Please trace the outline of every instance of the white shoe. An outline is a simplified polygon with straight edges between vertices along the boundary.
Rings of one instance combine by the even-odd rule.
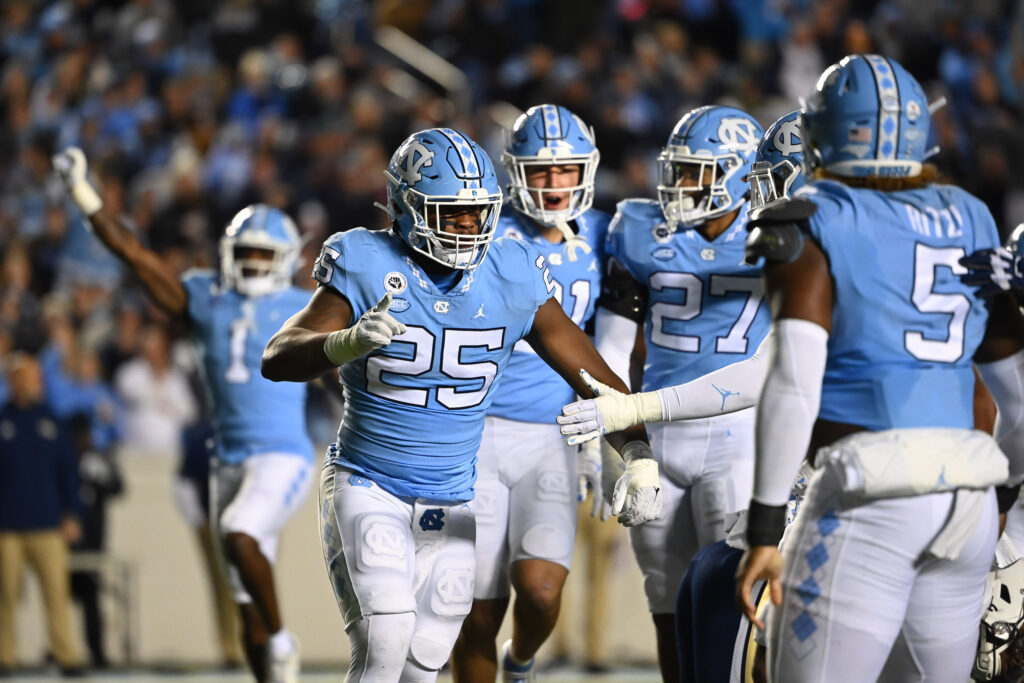
[[[279,641],[276,648],[272,639],[267,645],[267,675],[270,683],[295,683],[299,680],[300,662],[300,651],[298,642],[294,635],[286,631],[287,638]]]
[[[532,682],[536,680],[534,669],[534,661],[532,658],[527,665],[517,665],[512,662],[510,653],[512,640],[507,640],[501,648],[500,658],[501,666],[501,679],[503,683],[520,682]]]

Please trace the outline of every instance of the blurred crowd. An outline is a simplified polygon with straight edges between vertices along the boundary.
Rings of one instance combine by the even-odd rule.
[[[413,130],[444,124],[465,130],[497,157],[503,141],[501,129],[516,111],[545,101],[566,105],[594,126],[601,155],[596,206],[609,211],[624,196],[653,196],[656,153],[683,112],[706,103],[732,104],[753,113],[764,125],[797,106],[825,67],[850,52],[879,52],[896,58],[924,83],[932,100],[947,100],[933,117],[934,160],[946,178],[983,198],[1006,234],[1024,217],[1024,2],[1005,0],[607,0],[131,0],[6,0],[0,23],[0,405],[9,396],[5,368],[16,349],[38,358],[49,406],[59,419],[74,418],[90,432],[89,450],[176,454],[201,451],[187,442],[206,412],[186,331],[173,326],[143,297],[88,229],[49,167],[52,152],[75,143],[88,155],[105,204],[176,268],[216,267],[216,243],[229,217],[248,203],[263,202],[288,210],[305,236],[308,264],[328,233],[357,226],[384,227],[385,215],[372,204],[385,201],[382,171],[393,148]],[[462,85],[440,82],[428,64],[387,50],[379,36],[384,26],[397,28],[463,72]],[[322,410],[312,421],[319,442],[329,440],[334,424]]]

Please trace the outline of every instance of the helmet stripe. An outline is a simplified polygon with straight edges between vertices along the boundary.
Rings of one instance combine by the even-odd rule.
[[[876,159],[896,160],[899,136],[900,114],[900,101],[895,72],[887,59],[878,55],[865,55],[864,58],[871,68],[874,76],[877,90],[879,108],[877,133],[876,138]]]
[[[461,134],[454,130],[449,128],[443,128],[439,131],[446,136],[452,144],[459,156],[463,167],[462,172],[462,176],[471,176],[472,178],[463,178],[467,188],[479,188],[481,186],[477,177],[482,175],[482,169],[478,159],[470,143]]]

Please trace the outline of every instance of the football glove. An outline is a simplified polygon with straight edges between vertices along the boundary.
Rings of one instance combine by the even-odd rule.
[[[583,400],[565,405],[556,420],[561,425],[560,432],[566,437],[565,442],[569,446],[585,443],[607,433],[615,432],[638,424],[663,420],[663,410],[660,398],[655,392],[624,394],[596,380],[585,370],[581,369],[579,373],[582,380],[598,397],[591,399]]]
[[[664,501],[661,489],[657,463],[654,459],[649,443],[639,441],[633,441],[624,445],[622,455],[626,465],[624,473],[616,481],[612,497],[611,514],[618,516],[619,522],[628,527],[638,526],[660,518],[663,510]]]
[[[102,209],[103,203],[99,196],[87,179],[88,165],[83,151],[77,147],[69,147],[52,158],[53,167],[65,185],[73,200],[88,218]]]
[[[1003,247],[980,250],[960,259],[960,264],[968,268],[968,272],[959,277],[967,285],[978,287],[978,294],[982,297],[991,297],[1010,290],[1024,291],[1024,266],[1021,255]]]
[[[324,342],[324,352],[329,361],[339,366],[361,357],[373,350],[390,344],[394,336],[404,334],[407,328],[388,313],[392,300],[392,295],[388,293],[370,310],[365,312],[353,326],[330,333]]]
[[[580,446],[577,456],[578,488],[578,502],[586,500],[588,490],[592,492],[593,500],[590,515],[596,518],[599,513],[603,522],[610,516],[610,497],[604,494],[603,476],[604,468],[602,460],[605,450],[610,450],[618,464],[616,479],[623,469],[621,458],[604,443],[594,440]],[[612,479],[612,488],[615,483]]]

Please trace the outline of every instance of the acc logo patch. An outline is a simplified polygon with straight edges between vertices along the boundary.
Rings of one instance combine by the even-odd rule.
[[[664,244],[670,241],[673,235],[673,231],[665,224],[663,223],[656,226],[652,231],[652,236],[655,242],[659,244]]]
[[[755,150],[759,140],[759,136],[756,131],[754,122],[746,118],[734,117],[726,117],[721,120],[718,130],[718,136],[722,143],[725,150],[730,151],[740,150],[749,151]]]
[[[393,271],[386,274],[384,280],[384,284],[386,291],[394,295],[400,294],[406,290],[407,286],[407,279],[401,272]]]
[[[417,140],[412,140],[404,150],[396,165],[401,179],[409,185],[413,185],[422,178],[420,168],[432,166],[434,153]]]
[[[673,259],[676,253],[675,250],[669,247],[663,247],[654,250],[651,254],[654,259],[662,261],[667,261]]]
[[[447,314],[450,310],[450,302],[446,300],[439,300],[434,302],[433,308],[436,313],[443,314]]]
[[[389,309],[389,312],[394,313],[400,313],[405,311],[409,309],[411,305],[409,301],[403,298],[394,298]]]

